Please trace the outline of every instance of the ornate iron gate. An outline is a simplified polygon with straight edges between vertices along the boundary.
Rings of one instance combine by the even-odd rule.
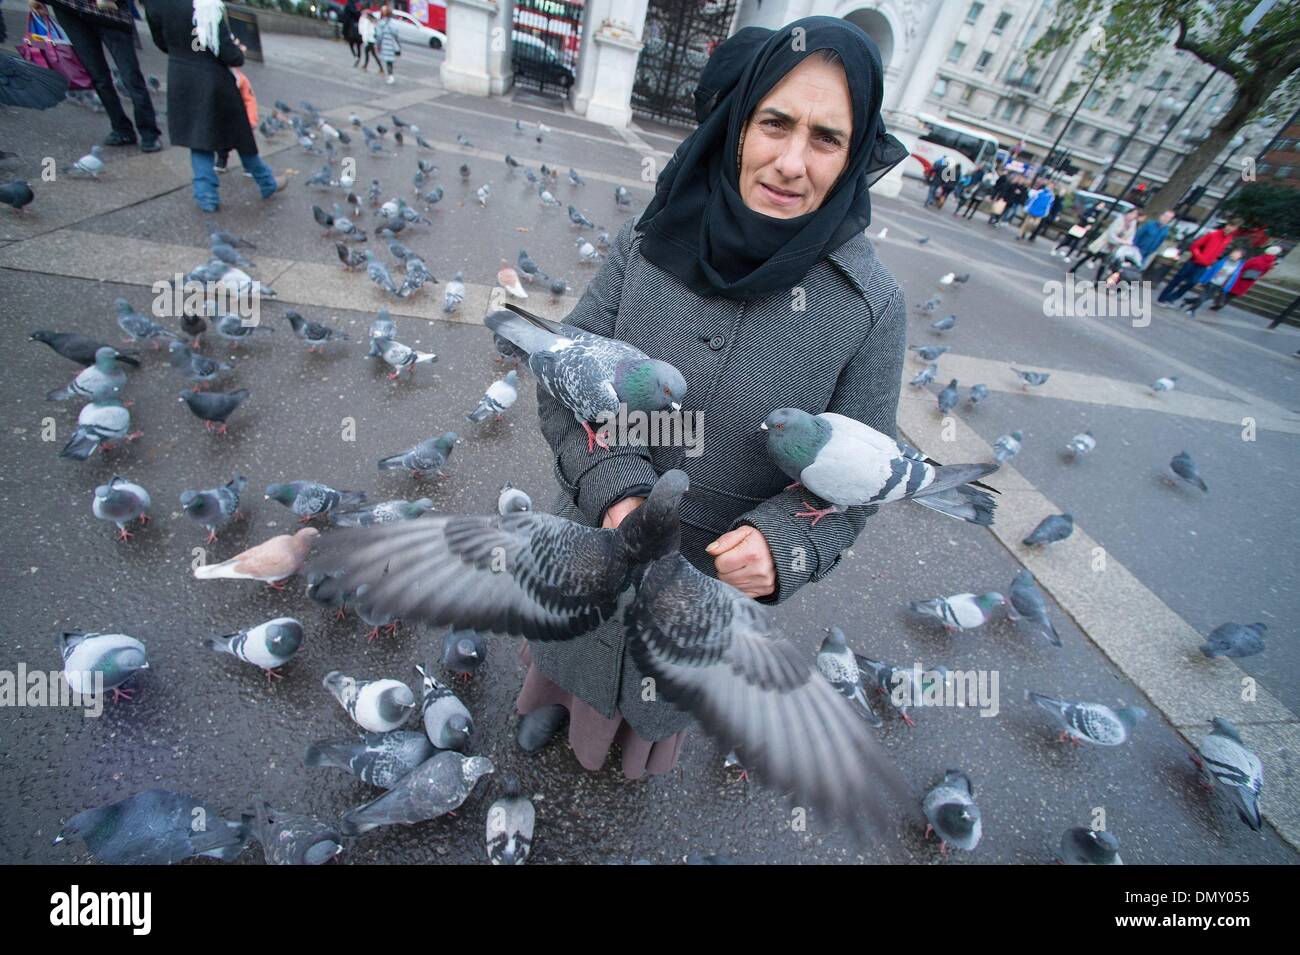
[[[515,83],[534,86],[541,91],[566,94],[575,81],[585,8],[584,0],[516,0],[513,8],[512,51],[512,65]]]
[[[642,37],[644,45],[638,60],[631,105],[635,112],[648,118],[672,124],[695,126],[693,93],[700,74],[715,46],[727,37],[735,14],[737,0],[651,0]]]

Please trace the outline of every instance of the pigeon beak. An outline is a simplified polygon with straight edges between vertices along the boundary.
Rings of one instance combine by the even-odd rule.
[[[766,422],[762,422],[759,426],[761,430],[769,430]]]
[[[64,841],[64,837],[61,833],[55,837],[50,845],[59,845]]]

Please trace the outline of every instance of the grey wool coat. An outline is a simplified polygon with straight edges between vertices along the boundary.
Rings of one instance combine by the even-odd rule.
[[[588,453],[586,434],[573,415],[538,384],[540,426],[555,455],[554,471],[561,488],[551,511],[586,526],[599,526],[606,509],[624,496],[647,493],[659,474],[678,467],[690,475],[690,488],[682,502],[682,553],[697,569],[716,577],[714,561],[704,548],[726,531],[748,523],[764,534],[776,567],[777,591],[759,602],[779,604],[808,582],[824,579],[855,540],[876,507],[856,507],[825,517],[814,528],[808,519],[793,517],[805,500],[819,507],[826,504],[805,490],[782,490],[792,481],[770,459],[760,424],[774,408],[787,407],[841,413],[893,437],[905,348],[906,314],[903,293],[864,235],[856,236],[818,262],[795,288],[746,302],[701,296],[638,254],[639,237],[629,220],[611,245],[610,254],[566,321],[581,328],[627,342],[677,367],[688,382],[682,410],[697,413],[703,453],[689,457],[682,447],[617,444]],[[685,728],[693,719],[663,699],[643,691],[643,675],[630,654],[620,614],[578,640],[530,643],[534,663],[545,675],[611,719],[617,710],[641,738],[659,741]]]

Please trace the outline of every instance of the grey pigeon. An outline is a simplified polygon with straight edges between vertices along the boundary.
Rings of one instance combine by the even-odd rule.
[[[26,180],[14,180],[0,185],[0,202],[20,212],[24,207],[32,202],[35,194]]]
[[[469,421],[479,423],[494,415],[498,421],[503,415],[518,399],[518,374],[516,370],[510,370],[504,379],[492,382],[474,410],[466,416]]]
[[[918,357],[927,362],[934,361],[945,353],[950,350],[949,346],[929,345],[925,346],[908,346],[910,350],[916,351]]]
[[[821,510],[804,501],[805,509],[794,516],[811,517],[813,525],[828,514],[842,512],[850,506],[915,499],[959,488],[996,470],[996,464],[966,464],[937,466],[912,456],[899,442],[852,418],[830,412],[812,415],[795,407],[774,410],[759,427],[767,431],[767,451],[777,465],[797,483],[831,504]]]
[[[335,234],[345,239],[353,241],[367,241],[367,233],[355,225],[349,218],[345,216],[342,208],[338,202],[334,203],[331,227]]]
[[[243,269],[253,268],[254,264],[233,247],[218,241],[213,241],[210,247],[213,256],[225,263]]]
[[[508,303],[507,310],[491,312],[484,320],[489,328],[528,354],[528,365],[545,389],[573,413],[587,434],[589,453],[595,444],[608,447],[588,423],[618,412],[623,403],[629,412],[638,411],[678,410],[686,389],[686,381],[679,371],[667,362],[650,358],[632,345],[534,315]]]
[[[278,668],[288,662],[300,649],[305,636],[303,626],[298,620],[288,617],[279,617],[247,629],[219,636],[205,638],[204,645],[215,652],[229,654],[245,662],[250,663],[266,671],[268,681],[279,678]]]
[[[909,606],[914,613],[938,619],[949,633],[978,628],[987,623],[996,607],[1006,604],[1006,598],[995,591],[981,594],[963,593],[948,597],[912,602]]]
[[[927,244],[931,239],[927,236],[924,235],[919,237],[916,240],[919,245],[923,245]]]
[[[255,323],[246,322],[243,318],[234,314],[224,314],[218,316],[213,326],[219,336],[233,343],[236,348],[242,342],[252,338],[257,332],[262,331],[269,333],[273,332],[272,328],[259,322]]]
[[[594,228],[595,224],[571,203],[568,207],[568,216],[571,223],[583,227]]]
[[[435,188],[427,192],[420,194],[419,197],[422,201],[431,206],[440,202],[443,198],[445,193],[441,186],[436,186]]]
[[[1000,464],[1013,457],[1020,451],[1024,435],[1019,431],[1015,431],[1009,434],[1000,436],[994,443],[994,458]]]
[[[375,257],[372,251],[368,250],[364,254],[367,261],[367,274],[370,280],[377,286],[395,296],[399,296],[399,288],[392,277],[386,265]]]
[[[619,208],[626,208],[630,205],[631,199],[629,190],[624,186],[620,185],[615,188],[615,199],[616,203]]]
[[[449,670],[457,674],[462,681],[468,682],[486,659],[488,644],[486,639],[475,630],[457,630],[453,628],[444,636],[441,663],[444,669]]]
[[[958,402],[960,397],[958,389],[958,379],[952,379],[947,387],[941,390],[937,397],[937,404],[940,414],[946,414],[954,408]]]
[[[304,186],[320,186],[328,188],[333,185],[333,180],[331,167],[329,163],[325,163],[319,171],[304,181]]]
[[[579,235],[575,243],[578,248],[579,257],[581,261],[589,263],[600,261],[601,255],[592,243]]]
[[[1198,748],[1200,757],[1193,757],[1199,768],[1210,775],[1214,781],[1225,788],[1240,818],[1254,831],[1262,830],[1262,819],[1258,805],[1263,783],[1262,764],[1258,756],[1245,746],[1234,726],[1225,719],[1216,717],[1211,722],[1212,730],[1202,740]]]
[[[306,319],[295,311],[287,311],[284,316],[289,322],[295,334],[307,344],[309,352],[319,349],[323,353],[325,343],[331,341],[345,341],[349,338],[345,332],[335,330],[318,322]]]
[[[90,852],[98,861],[108,864],[170,865],[198,855],[229,861],[237,857],[248,843],[245,825],[226,820],[215,810],[189,796],[161,789],[149,789],[110,804],[83,811],[71,817],[53,840],[56,845],[76,837],[81,838]]]
[[[1207,642],[1199,648],[1205,656],[1212,658],[1218,656],[1234,658],[1247,657],[1261,652],[1265,649],[1264,636],[1268,627],[1263,623],[1258,622],[1248,625],[1233,623],[1225,623],[1214,629],[1207,638]]]
[[[1178,379],[1178,376],[1169,376],[1157,379],[1150,387],[1153,393],[1157,393],[1174,390]]]
[[[132,305],[125,298],[119,298],[114,301],[117,315],[117,323],[129,342],[150,341],[156,349],[160,347],[159,339],[165,337],[174,339],[179,337],[173,332],[135,312]]]
[[[535,809],[531,801],[522,795],[518,778],[512,775],[503,779],[503,795],[493,802],[487,811],[486,826],[486,844],[488,859],[492,865],[523,865],[527,860],[533,844],[535,827]]]
[[[1184,482],[1196,487],[1205,492],[1209,492],[1206,483],[1200,475],[1197,465],[1184,450],[1170,460],[1170,468],[1175,475]]]
[[[396,334],[396,327],[387,308],[381,308],[371,324],[369,331],[370,349],[366,357],[381,357],[383,353],[383,344],[392,341]]]
[[[920,706],[924,704],[925,676],[918,676],[915,670],[896,667],[883,661],[878,661],[855,653],[855,659],[864,677],[864,683],[870,683],[883,695],[908,726],[914,726],[915,722],[907,711],[912,706]]]
[[[571,166],[568,171],[568,178],[571,185],[576,186],[580,186],[585,185],[585,181],[581,177]]]
[[[567,282],[562,278],[553,278],[550,283],[549,290],[553,296],[559,297],[563,295],[567,292],[569,287]]]
[[[841,695],[850,700],[854,708],[871,726],[878,727],[884,723],[870,705],[863,688],[862,676],[854,653],[847,645],[845,634],[839,627],[827,627],[827,635],[823,640],[817,656],[817,665],[820,672]]]
[[[360,682],[337,671],[332,671],[323,678],[324,686],[358,725],[371,732],[385,732],[397,729],[407,722],[411,712],[416,708],[415,696],[407,685],[398,680],[388,679]]]
[[[513,487],[508,481],[501,489],[498,497],[497,508],[499,515],[504,516],[513,513],[530,511],[534,508],[530,498],[525,492]]]
[[[371,627],[366,636],[367,642],[372,642],[379,637],[381,628],[386,629],[391,637],[401,625],[397,615],[375,606],[368,596],[372,588],[369,584],[362,584],[351,596],[352,607],[360,619]],[[328,587],[317,588],[316,598],[320,603],[322,593],[329,593]]]
[[[237,516],[241,496],[248,480],[239,474],[223,486],[202,490],[184,490],[180,496],[180,503],[185,513],[208,530],[207,544],[216,541],[218,529]]]
[[[29,341],[36,341],[47,345],[58,354],[85,367],[95,365],[96,354],[102,347],[112,347],[75,333],[62,333],[43,330],[30,333]],[[135,352],[124,353],[115,349],[117,361],[136,367],[141,365]]]
[[[951,314],[943,318],[937,320],[930,325],[930,328],[940,332],[949,330],[955,326],[956,320],[955,314]]]
[[[1066,513],[1058,515],[1051,515],[1043,519],[1021,543],[1026,546],[1039,546],[1061,541],[1071,536],[1074,528],[1074,521],[1071,514]]]
[[[469,711],[452,690],[417,664],[415,668],[422,678],[423,691],[421,705],[422,721],[430,741],[441,750],[464,750],[468,746],[474,723]]]
[[[438,753],[404,777],[390,790],[376,799],[350,810],[342,819],[341,828],[345,834],[357,835],[381,826],[396,824],[410,825],[433,819],[454,811],[462,805],[480,778],[495,771],[488,757],[478,756],[466,757],[453,750]]]
[[[969,402],[973,406],[978,404],[987,398],[989,392],[987,386],[983,384],[976,384],[971,387],[968,398]]]
[[[924,387],[934,380],[937,374],[938,368],[937,363],[931,362],[908,383],[916,387]]]
[[[223,434],[227,432],[227,418],[251,395],[247,389],[240,389],[233,392],[181,392],[178,400],[185,402],[194,415],[204,421],[206,430]]]
[[[546,278],[537,265],[526,251],[521,249],[518,255],[517,260],[518,271],[527,281],[531,282],[538,278]]]
[[[344,769],[362,781],[386,789],[391,789],[402,778],[437,752],[425,733],[409,730],[394,730],[384,733],[365,733],[355,739],[325,740],[312,744],[305,753],[304,762],[308,767],[328,767]]]
[[[414,501],[398,500],[385,501],[362,509],[344,512],[334,511],[329,515],[336,526],[370,526],[376,524],[394,523],[405,520],[413,520],[433,509],[433,501],[428,498],[422,498]]]
[[[118,399],[109,399],[102,402],[91,402],[83,406],[79,414],[77,428],[60,453],[60,457],[76,460],[87,460],[97,448],[110,449],[118,439],[133,440],[143,432],[130,432],[130,415],[128,410]]]
[[[437,515],[385,527],[339,529],[322,539],[310,571],[333,575],[323,586],[347,592],[373,584],[369,597],[379,608],[437,626],[545,640],[577,639],[622,610],[630,649],[664,701],[686,709],[723,748],[735,747],[762,782],[851,825],[884,821],[887,802],[907,800],[905,784],[850,704],[821,676],[812,660],[776,631],[766,609],[731,587],[696,570],[678,551],[681,499],[690,486],[686,473],[672,469],[659,478],[646,501],[615,530],[584,527],[556,515],[530,512],[506,515]]]
[[[981,814],[974,801],[974,787],[968,776],[958,770],[946,770],[943,780],[932,788],[923,799],[922,808],[928,821],[926,837],[932,832],[938,836],[941,842],[941,852],[946,855],[949,844],[965,851],[972,851],[977,847],[982,835]]]
[[[124,541],[133,536],[126,529],[125,524],[138,518],[143,525],[150,521],[148,513],[151,503],[150,495],[142,486],[115,475],[108,484],[96,487],[92,501],[92,512],[97,518],[114,522],[118,529],[118,540]]]
[[[381,358],[394,369],[387,376],[389,380],[396,380],[406,368],[413,368],[416,364],[435,361],[437,356],[432,352],[422,352],[390,339],[381,342]]]
[[[942,296],[934,295],[916,306],[918,310],[927,313],[933,313],[937,307],[942,301]]]
[[[149,668],[146,649],[142,642],[126,634],[72,631],[63,631],[58,638],[58,649],[63,662],[62,673],[70,689],[80,695],[91,695],[101,690],[114,692],[114,701],[123,698],[129,700],[134,691],[122,689],[123,684],[138,672]],[[96,686],[97,678],[102,681],[101,687]]]
[[[440,476],[459,437],[456,432],[447,432],[439,436],[429,438],[404,451],[381,459],[378,464],[379,471],[398,470],[407,470],[417,477],[422,477],[431,472],[436,472]]]
[[[1058,647],[1062,645],[1060,638],[1048,614],[1045,598],[1038,588],[1030,571],[1022,568],[1014,579],[1009,591],[1008,615],[1012,620],[1025,619],[1037,626],[1052,644]]]
[[[219,242],[235,248],[256,248],[255,244],[243,238],[223,230],[214,230],[210,235],[210,242]]]
[[[465,297],[465,287],[463,281],[463,273],[458,270],[451,281],[447,283],[444,290],[443,309],[444,313],[452,313],[458,310]]]
[[[1118,746],[1125,742],[1138,722],[1148,714],[1142,707],[1125,707],[1117,711],[1098,703],[1064,701],[1033,692],[1027,692],[1027,697],[1052,715],[1063,727],[1058,739],[1062,742],[1068,741],[1078,745],[1084,742],[1105,746]]]
[[[1022,379],[1022,390],[1026,389],[1030,386],[1040,386],[1048,381],[1050,377],[1049,373],[1029,371],[1023,371],[1013,367],[1012,371]]]
[[[1066,451],[1073,459],[1086,454],[1095,449],[1097,441],[1090,430],[1074,436],[1068,443],[1066,447]]]
[[[1075,827],[1068,830],[1063,834],[1060,846],[1060,858],[1063,863],[1069,865],[1123,865],[1119,854],[1119,841],[1111,834],[1103,830],[1096,830],[1086,827]]]
[[[328,515],[333,510],[353,510],[366,502],[366,492],[340,491],[316,481],[294,481],[269,485],[265,492],[266,499],[274,500],[290,508],[292,512],[304,521]]]
[[[341,836],[337,830],[309,816],[274,809],[259,795],[250,810],[243,813],[241,818],[250,836],[262,846],[264,859],[268,865],[322,865],[342,852]]]
[[[169,364],[184,375],[186,379],[195,383],[194,390],[199,390],[203,386],[215,380],[223,374],[232,370],[230,365],[195,352],[187,345],[178,341],[169,342]]]
[[[118,353],[113,347],[103,346],[97,352],[93,364],[83,370],[67,385],[48,392],[46,396],[47,400],[60,401],[71,399],[82,399],[98,402],[119,397],[126,384],[126,373],[117,365]]]

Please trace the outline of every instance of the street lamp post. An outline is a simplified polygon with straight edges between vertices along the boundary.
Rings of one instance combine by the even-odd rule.
[[[1065,133],[1069,128],[1083,103],[1091,92],[1097,80],[1103,72],[1115,48],[1113,45],[1105,55],[1084,92],[1075,106],[1066,122],[1062,127],[1048,154],[1049,158],[1055,153]],[[1059,164],[1053,169],[1060,169]]]

